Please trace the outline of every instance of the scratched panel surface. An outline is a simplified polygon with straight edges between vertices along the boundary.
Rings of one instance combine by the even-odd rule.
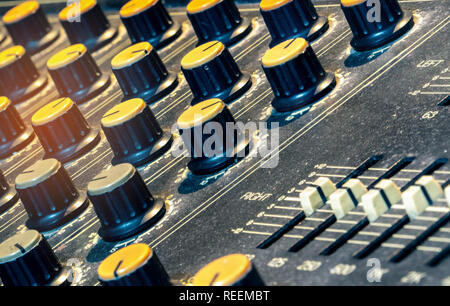
[[[450,259],[430,268],[426,263],[450,244],[450,225],[443,226],[398,263],[391,263],[390,258],[448,213],[448,206],[443,197],[417,219],[406,224],[364,259],[354,259],[353,254],[379,237],[405,214],[402,205],[396,205],[380,219],[356,233],[330,256],[318,254],[365,217],[360,206],[343,219],[329,226],[297,252],[288,252],[289,248],[318,229],[320,224],[331,215],[330,206],[325,206],[312,216],[305,219],[264,249],[256,247],[300,213],[298,194],[310,182],[321,176],[327,176],[336,184],[373,155],[384,155],[381,159],[358,176],[367,187],[385,173],[387,169],[406,156],[414,156],[414,160],[392,178],[401,187],[406,185],[424,169],[440,158],[450,158],[450,127],[448,123],[449,107],[438,104],[448,95],[450,74],[448,58],[450,18],[448,4],[444,1],[400,1],[403,8],[414,12],[415,26],[404,38],[382,49],[362,54],[352,51],[349,45],[351,34],[338,5],[324,2],[317,5],[318,14],[329,17],[330,29],[312,45],[325,69],[336,74],[338,85],[334,91],[312,107],[281,116],[272,112],[270,103],[273,96],[258,61],[267,49],[270,38],[255,4],[239,6],[243,16],[253,19],[253,30],[245,39],[230,49],[242,70],[252,75],[253,86],[245,95],[229,106],[237,121],[278,123],[279,141],[279,155],[272,158],[250,157],[215,175],[207,177],[194,177],[186,171],[187,157],[173,157],[170,152],[153,163],[139,169],[153,195],[166,198],[169,212],[154,228],[121,243],[104,243],[97,234],[99,223],[92,207],[70,224],[45,235],[62,262],[75,264],[82,277],[76,285],[97,285],[96,268],[108,254],[130,243],[144,242],[153,247],[175,283],[186,283],[199,268],[215,258],[233,252],[249,254],[266,283],[271,285],[378,284],[371,268],[379,265],[382,271],[381,284],[450,284]],[[110,164],[112,153],[103,135],[101,143],[89,153],[65,166],[77,187],[84,191],[89,180]],[[179,74],[180,59],[197,44],[195,36],[182,8],[169,8],[172,16],[183,23],[183,33],[175,42],[158,52],[168,69]],[[182,111],[187,108],[192,97],[185,80],[180,73],[180,84],[172,94],[150,106],[163,127],[170,128]],[[101,116],[112,106],[120,102],[122,95],[114,78],[112,85],[99,96],[80,107],[90,124],[98,128]],[[24,150],[0,162],[0,167],[11,183],[23,169],[44,156],[36,139]],[[20,202],[0,216],[0,240],[25,229],[26,214]],[[120,26],[120,34],[114,42],[93,54],[103,71],[110,74],[110,58],[130,43],[124,29]],[[17,107],[27,122],[35,110],[58,97],[51,81],[42,93]],[[32,56],[35,62],[42,70],[50,54],[69,44],[63,34],[52,50]],[[450,178],[450,165],[444,164],[432,174],[442,184]],[[111,22],[116,26],[121,24],[116,11],[107,11]],[[266,166],[277,159],[279,164],[272,169]],[[264,144],[255,139],[256,148]],[[6,40],[1,49],[12,42]],[[55,17],[50,18],[58,26]]]

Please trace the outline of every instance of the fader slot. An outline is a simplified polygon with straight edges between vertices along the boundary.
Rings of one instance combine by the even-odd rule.
[[[335,252],[349,240],[356,235],[370,223],[367,217],[364,218],[342,235],[334,242],[321,252],[320,255],[324,255],[327,256],[332,254]],[[378,183],[383,179],[388,179],[394,176],[411,163],[416,158],[412,157],[404,157],[393,165],[376,180],[369,185],[367,189],[371,189]]]
[[[434,267],[438,265],[450,255],[450,245],[446,246],[441,252],[434,256],[427,264],[429,266]]]
[[[337,221],[337,217],[333,214],[320,224],[313,230],[295,244],[288,250],[291,252],[297,252],[303,248]],[[363,163],[342,180],[336,184],[336,188],[340,188],[345,187],[345,184],[351,179],[357,177],[363,173],[378,162],[382,157],[382,155],[379,155],[371,157]],[[354,195],[350,188],[346,190],[354,200]]]
[[[366,246],[357,252],[353,255],[355,258],[362,259],[366,257],[374,251],[386,241],[410,222],[410,217],[406,214],[401,218],[389,228],[383,232],[374,240]],[[427,167],[422,171],[401,188],[402,193],[419,180],[422,176],[427,175],[431,175],[435,171],[444,165],[448,160],[443,158],[437,160]]]
[[[298,214],[282,227],[257,246],[257,248],[262,249],[266,249],[282,237],[293,228],[298,224],[304,220],[306,216],[304,211],[302,211]],[[359,166],[339,182],[335,186],[341,186],[350,179],[358,176],[378,162],[382,157],[382,155],[377,155],[371,157],[365,161]],[[333,221],[330,225],[334,223]],[[325,226],[324,230],[327,228]]]

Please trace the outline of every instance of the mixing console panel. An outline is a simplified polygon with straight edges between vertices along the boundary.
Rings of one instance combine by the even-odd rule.
[[[125,4],[88,0],[40,4],[35,1],[1,1],[2,23],[0,55],[0,277],[3,285],[178,285],[450,285],[450,154],[449,95],[450,91],[449,42],[450,14],[447,0],[392,0],[366,1],[263,0],[259,3],[236,3],[231,0],[195,0],[183,4],[150,0],[133,0]]]

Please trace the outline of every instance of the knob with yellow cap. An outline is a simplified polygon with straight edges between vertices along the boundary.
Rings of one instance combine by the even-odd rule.
[[[26,223],[27,227],[41,231],[47,231],[55,229],[69,222],[74,219],[79,215],[88,207],[89,203],[85,192],[78,191],[67,172],[61,163],[55,159],[46,159],[38,161],[26,169],[16,177],[15,186],[21,200],[29,218]]]
[[[316,11],[314,6],[310,0],[262,0],[260,3],[260,12],[271,35],[272,39],[270,46],[274,46],[286,40],[298,37],[302,37],[309,41],[311,41],[317,38],[325,32],[329,27],[327,18],[319,16]]]
[[[172,20],[164,5],[161,0],[131,0],[121,7],[119,14],[122,22],[126,28],[132,43],[144,42],[145,41],[150,43],[156,48],[162,48],[175,39],[181,34],[181,26],[179,22]]]
[[[110,83],[110,75],[103,74],[88,50],[83,44],[74,44],[54,54],[47,62],[47,68],[60,95],[64,97],[69,97],[77,103],[82,103],[94,97],[104,90]]]
[[[77,1],[74,1],[59,12],[58,16],[60,22],[66,33],[69,40],[72,44],[82,43],[92,52],[104,46],[115,38],[118,32],[117,28],[112,26],[98,4],[96,0],[81,0]]]
[[[52,27],[45,15],[38,2],[39,1],[25,1],[12,8],[3,15],[2,20],[7,30],[15,44],[24,46],[31,55],[44,49],[54,42],[59,36],[59,30]]]
[[[17,45],[8,48],[0,52],[0,94],[6,96],[14,103],[19,103],[29,98],[42,90],[47,83],[47,76],[38,71],[24,47]]]
[[[118,250],[110,255],[102,261],[97,270],[98,278],[100,282],[103,286],[170,286],[171,284],[168,275],[154,251],[148,245],[141,243],[135,243],[127,246]]]
[[[101,120],[102,128],[109,143],[114,153],[112,164],[126,163],[130,163],[137,167],[154,160],[169,150],[173,141],[172,134],[168,131],[161,128],[151,109],[146,104],[142,99],[136,98],[121,103],[115,106],[105,113]]]
[[[32,116],[31,120],[33,128],[41,144],[45,151],[46,158],[55,158],[64,163],[70,161],[79,157],[97,145],[100,139],[99,131],[90,127],[90,126],[76,105],[70,98],[60,98],[42,107]]]
[[[147,42],[140,42],[129,47],[117,54],[111,61],[112,70],[124,94],[124,100],[135,98],[141,98],[148,103],[154,102],[160,99],[172,91],[178,85],[178,79],[176,74],[168,72],[164,64],[151,44]]]
[[[71,284],[70,278],[71,270],[67,267],[62,265],[44,236],[35,230],[29,230],[17,234],[7,239],[0,244],[0,278],[5,286],[65,286]]]
[[[358,51],[363,51],[378,48],[400,37],[413,27],[414,21],[411,12],[403,12],[397,0],[381,0],[375,4],[368,0],[341,0],[341,7],[344,13],[346,19],[353,33],[353,37],[350,43],[353,48]]]
[[[191,159],[187,167],[195,174],[209,174],[223,169],[246,156],[249,151],[250,136],[243,132],[235,122],[234,118],[225,103],[219,99],[216,98],[203,101],[190,107],[180,115],[177,121],[177,126],[186,148],[190,154]]]
[[[99,235],[106,241],[118,241],[130,237],[147,229],[153,225],[163,217],[166,211],[164,200],[160,198],[153,197],[139,173],[131,164],[124,163],[114,166],[101,172],[88,183],[88,195],[93,205],[101,224],[99,231]]]
[[[197,272],[193,278],[192,283],[193,286],[263,286],[264,283],[256,269],[252,264],[248,257],[242,254],[231,254],[219,258],[209,263]]]
[[[218,98],[228,103],[236,99],[251,87],[251,77],[247,74],[243,74],[235,61],[229,51],[221,41],[212,41],[203,44],[197,47],[185,55],[181,62],[181,69],[190,87],[194,97],[192,103],[193,104],[206,99],[213,98]]]
[[[239,11],[233,0],[192,0],[186,7],[188,17],[197,36],[199,45],[208,41],[217,40],[228,46],[233,44],[240,40],[250,32],[252,27],[250,19],[241,16]]]
[[[334,88],[336,83],[334,74],[328,73],[324,70],[313,50],[305,39],[301,38],[294,38],[283,42],[266,51],[262,59],[262,66],[268,80],[273,90],[275,96],[272,102],[272,106],[279,112],[287,112],[312,104],[327,94]]]
[[[20,115],[7,97],[3,96],[0,99],[0,158],[5,158],[27,146],[34,138],[34,133],[32,128],[24,123]]]
[[[0,213],[4,212],[13,206],[17,202],[19,198],[17,193],[15,189],[14,188],[10,186],[2,172],[0,170]]]

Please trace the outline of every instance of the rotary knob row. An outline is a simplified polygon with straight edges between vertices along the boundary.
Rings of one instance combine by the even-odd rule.
[[[5,286],[66,286],[71,284],[69,268],[60,262],[45,237],[37,231],[32,230],[17,234],[7,239],[0,244],[0,278]],[[97,270],[98,279],[103,286],[172,286],[169,276],[155,252],[147,244],[137,243],[125,247],[113,253],[103,260]],[[230,254],[217,259],[211,262],[198,271],[193,278],[192,285],[197,286],[263,286],[264,282],[253,264],[244,254]]]
[[[341,6],[354,36],[350,44],[358,51],[368,50],[379,47],[400,37],[410,29],[414,23],[411,13],[404,13],[396,0],[380,2],[379,14],[374,15],[372,5],[365,0],[341,0]],[[260,4],[260,12],[272,37],[271,47],[286,40],[299,37],[312,41],[325,32],[329,27],[327,18],[319,16],[310,0],[262,0]],[[193,0],[186,6],[187,14],[200,44],[210,41],[217,40],[228,46],[238,41],[251,31],[251,21],[241,16],[233,0]],[[172,20],[160,0],[131,0],[120,9],[120,17],[133,43],[146,41],[158,48],[165,46],[181,34],[180,24]],[[117,28],[112,26],[95,0],[82,0],[65,7],[59,14],[59,20],[71,43],[82,43],[91,51],[95,51],[115,38],[118,32]],[[58,38],[59,32],[51,26],[37,1],[27,1],[9,10],[2,19],[15,44],[22,45],[32,54],[48,46]]]
[[[108,20],[95,0],[84,0],[75,2],[63,9],[58,15],[61,24],[65,31],[68,38],[71,43],[82,43],[87,46],[90,51],[96,50],[112,40],[117,34],[117,29],[111,26]],[[26,1],[14,7],[5,13],[2,20],[14,43],[18,45],[22,45],[31,55],[44,49],[54,42],[59,36],[59,30],[49,23],[42,9],[37,1]]]
[[[181,27],[180,23],[173,21],[161,1],[157,0],[131,0],[120,9],[120,17],[133,43],[146,41],[158,48],[163,47],[178,37],[181,33]],[[92,52],[104,46],[115,38],[118,33],[118,28],[110,23],[98,4],[96,0],[83,0],[73,2],[60,11],[58,15],[60,23],[72,45],[79,43],[83,44]],[[2,19],[12,39],[15,44],[24,46],[29,53],[33,54],[47,47],[59,37],[59,30],[50,24],[37,1],[25,1],[6,12]]]
[[[172,285],[168,274],[153,250],[148,245],[141,243],[137,243],[125,247],[109,255],[99,266],[97,270],[98,279],[103,286],[168,286]],[[217,259],[211,262],[198,271],[192,279],[192,286],[263,286],[264,283],[256,269],[247,256],[240,254],[230,254]]]
[[[38,161],[26,169],[16,177],[15,186],[16,192],[6,181],[4,177],[0,172],[0,209],[4,211],[16,203],[20,199],[28,216],[26,223],[27,227],[42,232],[54,230],[69,223],[81,214],[89,205],[88,199],[93,203],[94,209],[101,223],[99,234],[105,241],[119,241],[137,234],[149,228],[161,219],[164,215],[166,210],[164,200],[151,194],[139,173],[131,164],[119,164],[101,172],[89,182],[87,193],[77,189],[62,164],[55,159],[50,158]]]
[[[137,166],[154,159],[169,149],[172,141],[171,135],[165,135],[150,109],[146,107],[142,99],[132,97],[143,97],[148,102],[165,95],[173,88],[178,80],[169,74],[155,51],[149,43],[144,42],[133,45],[120,53],[112,60],[113,70],[127,98],[132,98],[108,112],[102,120],[102,126],[115,154],[114,163],[128,162]],[[84,45],[76,44],[58,52],[49,59],[47,66],[61,95],[72,97],[58,99],[39,110],[32,118],[32,124],[46,152],[46,157],[52,157],[64,162],[74,159],[89,150],[98,143],[98,132],[90,127],[72,100],[80,102],[92,97],[105,88],[109,82],[109,78],[101,73]],[[280,111],[289,111],[312,103],[319,99],[332,89],[335,83],[334,77],[324,71],[308,43],[301,37],[282,43],[267,51],[262,60],[264,70],[275,93],[274,108]],[[206,43],[189,52],[182,60],[182,69],[194,94],[193,104],[199,101],[220,98],[225,102],[229,102],[241,95],[251,84],[250,76],[242,73],[227,49],[220,41]],[[206,169],[214,171],[226,164],[218,161],[232,160],[223,156],[211,164],[192,161],[190,169],[201,174]],[[229,115],[223,122],[234,122]],[[240,148],[240,144],[235,142],[234,146]],[[199,113],[205,112],[200,108]],[[84,81],[78,84],[77,80]]]
[[[75,44],[64,49],[54,54],[47,62],[47,69],[60,95],[64,97],[69,97],[78,103],[82,103],[94,97],[107,88],[110,83],[110,76],[102,73],[90,53],[84,45],[80,44]],[[47,83],[47,75],[39,73],[31,59],[22,46],[14,46],[0,52],[0,94],[6,96],[14,103],[19,103],[27,99],[41,91]]]

